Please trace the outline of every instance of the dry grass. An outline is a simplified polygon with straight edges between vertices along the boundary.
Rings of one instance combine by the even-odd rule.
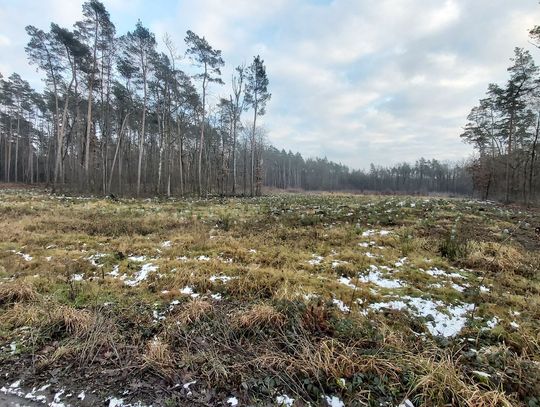
[[[168,344],[158,337],[156,337],[147,342],[146,348],[142,356],[143,365],[142,366],[143,369],[149,369],[160,376],[171,381],[174,374],[173,368],[175,364],[174,356],[173,355]]]
[[[519,250],[507,244],[501,244],[490,242],[481,242],[473,241],[469,243],[469,252],[466,258],[461,262],[468,267],[495,272],[513,272],[519,268],[523,260],[523,255]]]
[[[239,311],[233,318],[233,320],[239,328],[247,330],[258,330],[266,328],[271,328],[278,329],[283,326],[286,321],[286,317],[280,312],[276,310],[273,306],[265,304],[255,304],[253,307],[246,311]]]
[[[478,385],[467,380],[460,371],[455,356],[449,353],[443,353],[443,354],[412,356],[411,362],[416,366],[418,377],[416,383],[411,392],[416,395],[415,399],[420,400],[425,404],[436,402],[440,403],[444,402],[454,406],[479,407],[509,407],[515,404],[505,396],[503,392],[496,390],[485,391]]]
[[[9,304],[23,302],[30,302],[38,300],[38,295],[32,286],[26,283],[22,282],[11,282],[9,283],[0,284],[0,305],[4,305]]]
[[[101,384],[104,373],[114,390],[127,388],[153,405],[221,405],[232,393],[240,399],[240,405],[271,405],[276,395],[286,393],[301,403],[321,404],[322,395],[338,395],[346,405],[397,405],[407,397],[417,406],[524,406],[540,400],[538,384],[540,283],[534,229],[521,229],[519,239],[506,238],[515,225],[515,212],[503,207],[458,200],[406,197],[371,197],[315,194],[278,196],[246,200],[123,201],[60,199],[38,194],[26,200],[12,195],[0,200],[0,228],[8,238],[0,244],[0,347],[0,369],[34,378],[36,366],[44,376],[60,370]],[[427,328],[432,316],[418,317],[413,311],[373,309],[372,304],[400,300],[408,296],[445,304],[476,304],[475,315],[458,335],[443,339],[431,336]],[[459,238],[470,238],[466,252],[444,257],[440,251],[441,239],[454,228]],[[186,392],[170,385],[187,381],[198,379],[193,396],[201,399],[162,400],[160,394]],[[402,288],[388,288],[364,279],[370,269],[381,272],[380,277],[403,282]],[[157,268],[132,287],[126,284],[149,262]],[[471,371],[488,371],[492,379],[481,381]],[[488,329],[487,321],[497,315],[499,323]],[[436,267],[449,275],[430,275]],[[10,355],[9,345],[14,342],[18,353]],[[337,299],[351,308],[343,313]],[[128,257],[145,256],[141,262]]]
[[[213,311],[214,307],[212,303],[206,300],[194,299],[184,304],[179,312],[175,314],[173,319],[174,323],[178,323],[182,325],[193,323],[198,321],[209,314]]]

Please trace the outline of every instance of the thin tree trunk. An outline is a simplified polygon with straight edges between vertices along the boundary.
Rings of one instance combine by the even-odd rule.
[[[109,176],[108,185],[106,192],[106,193],[110,193],[114,171],[114,169],[119,152],[121,144],[122,138],[122,136],[124,132],[128,117],[129,117],[130,113],[127,113],[123,120],[121,127],[121,129],[119,133],[117,143]]]

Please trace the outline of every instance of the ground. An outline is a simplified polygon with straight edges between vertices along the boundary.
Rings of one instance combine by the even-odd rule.
[[[0,190],[0,392],[3,397],[19,397],[37,405],[173,406],[182,405],[385,406],[540,406],[540,241],[535,229],[540,223],[538,211],[462,199],[329,195],[278,195],[251,199],[117,200],[49,195],[42,190]]]

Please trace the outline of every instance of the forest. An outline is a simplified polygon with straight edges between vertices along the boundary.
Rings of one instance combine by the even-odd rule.
[[[508,69],[509,79],[505,85],[489,84],[486,96],[479,101],[478,105],[472,108],[461,136],[464,141],[473,145],[477,154],[470,167],[474,188],[482,199],[494,198],[505,202],[516,201],[528,203],[537,201],[539,185],[538,174],[540,167],[537,159],[538,151],[538,140],[540,129],[540,72],[530,52],[521,48],[515,48],[512,64]],[[540,44],[540,27],[538,26],[529,32],[536,44]]]
[[[415,162],[382,166],[373,164],[367,169],[353,169],[325,158],[304,158],[301,153],[281,150],[268,142],[267,131],[261,121],[271,97],[265,63],[260,56],[235,68],[227,85],[221,72],[225,63],[221,51],[212,47],[206,39],[189,30],[184,40],[186,51],[181,53],[178,44],[167,34],[160,41],[140,20],[131,32],[119,36],[105,6],[98,0],[91,0],[83,4],[82,17],[71,29],[52,23],[48,32],[33,26],[26,27],[28,38],[26,52],[30,63],[43,75],[44,89],[36,90],[16,73],[0,78],[0,158],[0,179],[7,183],[43,184],[54,190],[104,195],[151,196],[261,195],[262,189],[349,191],[395,193],[440,193],[528,203],[537,201],[539,188],[538,137],[540,129],[540,73],[529,51],[517,47],[505,85],[489,84],[486,96],[471,110],[460,137],[473,146],[475,155],[454,163],[421,158]],[[529,34],[536,44],[540,43],[540,28],[534,27]],[[220,91],[216,104],[209,101],[208,92]]]
[[[268,76],[261,56],[254,57],[251,64],[236,66],[227,90],[221,72],[224,62],[221,51],[213,48],[204,38],[188,30],[185,39],[185,56],[178,51],[179,46],[167,35],[161,41],[166,52],[159,52],[156,36],[139,21],[133,31],[118,36],[105,6],[97,0],[84,3],[81,19],[70,29],[51,23],[49,32],[33,26],[25,27],[29,38],[26,52],[29,60],[44,77],[45,86],[42,92],[32,88],[28,82],[15,73],[0,79],[0,153],[3,163],[0,169],[0,179],[8,183],[44,184],[56,191],[72,191],[95,194],[184,196],[189,195],[260,195],[262,188],[317,190],[351,190],[393,192],[471,194],[472,186],[466,166],[422,159],[413,164],[403,163],[388,167],[372,166],[369,171],[355,170],[323,158],[303,158],[300,153],[281,151],[268,143],[264,126],[258,124],[271,97]],[[217,88],[228,97],[220,97],[217,104],[211,106],[207,96],[210,88]]]

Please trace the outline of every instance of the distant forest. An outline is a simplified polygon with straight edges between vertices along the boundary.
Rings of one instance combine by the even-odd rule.
[[[119,36],[105,7],[99,0],[91,0],[83,4],[81,18],[71,29],[52,23],[48,32],[32,26],[25,27],[29,38],[26,49],[28,60],[44,75],[45,91],[38,92],[16,73],[0,78],[0,179],[5,182],[46,184],[55,192],[65,191],[97,194],[182,196],[187,195],[261,195],[263,188],[315,190],[356,190],[368,192],[440,193],[470,195],[475,191],[483,198],[530,201],[536,199],[538,187],[536,151],[540,121],[538,71],[528,51],[518,50],[507,86],[490,85],[488,96],[472,111],[462,137],[477,149],[479,156],[468,162],[450,163],[421,159],[412,164],[404,163],[386,167],[371,166],[368,171],[354,170],[326,159],[304,158],[299,154],[280,150],[267,143],[264,126],[258,125],[271,97],[264,60],[256,55],[250,64],[237,66],[234,70],[226,92],[221,70],[225,64],[221,51],[214,48],[202,37],[188,30],[184,39],[186,52],[180,55],[177,46],[168,35],[161,40],[165,52],[159,52],[155,35],[139,21],[131,32]],[[221,94],[230,94],[214,103],[209,103],[209,90],[219,88]],[[530,34],[538,40],[540,31],[536,28]]]

